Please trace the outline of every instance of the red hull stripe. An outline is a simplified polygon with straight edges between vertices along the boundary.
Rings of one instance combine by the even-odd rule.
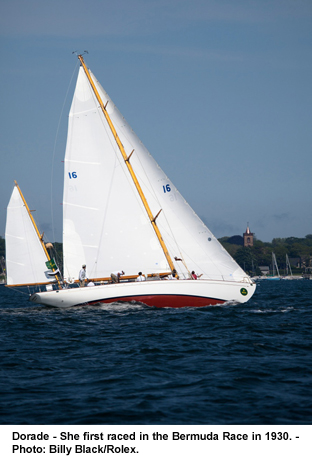
[[[148,306],[155,307],[170,307],[174,308],[189,307],[201,307],[214,305],[218,304],[222,304],[226,301],[220,299],[216,299],[203,297],[180,295],[143,295],[141,296],[132,296],[118,297],[107,299],[100,299],[96,301],[88,302],[89,305],[100,303],[127,302],[131,302],[131,301],[143,303]]]

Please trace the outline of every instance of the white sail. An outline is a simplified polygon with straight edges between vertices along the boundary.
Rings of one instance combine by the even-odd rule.
[[[168,271],[169,267],[157,240],[145,210],[136,191],[114,139],[87,79],[82,69],[80,70],[69,118],[69,126],[65,160],[63,212],[63,232],[64,274],[65,278],[76,278],[83,262],[87,265],[87,275],[91,278],[98,278],[110,276],[111,272],[120,269],[124,270],[127,274],[136,274],[139,270],[145,273],[161,272]]]
[[[170,269],[136,190],[121,154],[84,71],[81,66],[70,113],[68,137],[65,160],[64,195],[64,263],[65,277],[76,277],[82,263],[86,263],[89,277],[106,277],[116,269],[122,269],[128,274],[162,272]],[[121,141],[128,156],[132,153],[130,161],[154,217],[162,210],[157,219],[158,226],[172,259],[181,259],[174,262],[180,277],[188,279],[191,269],[201,274],[207,279],[234,281],[242,281],[247,276],[195,213],[155,161],[120,113],[100,84],[90,72],[92,78]]]
[[[7,280],[7,285],[27,285],[43,283],[47,284],[52,281],[55,281],[55,277],[48,276],[50,272],[45,265],[48,259],[45,253],[33,223],[28,212],[17,185],[15,185],[7,208],[7,217],[5,234],[6,254]]]
[[[161,209],[163,209],[157,220],[157,224],[172,258],[181,258],[182,262],[175,262],[180,277],[189,277],[189,271],[194,270],[199,273],[203,274],[203,278],[218,280],[240,281],[247,276],[227,252],[188,204],[133,131],[97,81],[97,88],[104,101],[109,101],[107,108],[112,121],[125,148],[126,152],[131,152],[134,148],[134,152],[131,158],[131,163],[154,215]]]
[[[286,254],[286,268],[287,276],[288,274],[291,278],[293,275],[289,259],[288,254]]]
[[[276,257],[274,253],[272,251],[272,272],[273,276],[276,276],[276,273],[279,278],[280,276],[279,269],[277,263]]]

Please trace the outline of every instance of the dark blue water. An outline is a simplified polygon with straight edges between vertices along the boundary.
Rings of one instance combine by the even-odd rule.
[[[195,309],[155,309],[139,305],[99,306],[61,309],[35,306],[27,301],[27,297],[1,286],[0,291],[1,341],[0,424],[312,424],[312,281],[263,281],[258,285],[256,293],[248,304],[237,306],[220,306]]]

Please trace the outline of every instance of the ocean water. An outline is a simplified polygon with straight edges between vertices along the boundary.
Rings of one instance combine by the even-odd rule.
[[[0,424],[98,424],[105,425],[146,424],[161,425],[188,424],[312,424],[312,281],[295,281],[260,281],[254,296],[247,304],[218,306],[195,309],[155,309],[136,304],[111,305],[57,309],[32,305],[24,295],[0,285],[0,312],[1,320],[0,341],[1,371],[0,390]]]

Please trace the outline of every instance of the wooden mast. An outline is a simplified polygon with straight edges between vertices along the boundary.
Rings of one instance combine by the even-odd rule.
[[[32,223],[37,235],[39,239],[46,256],[48,261],[52,260],[51,259],[45,245],[43,241],[43,234],[41,235],[38,229],[34,219],[29,208],[25,199],[23,195],[19,186],[16,181],[14,181],[15,185],[16,186],[24,204]],[[59,287],[60,285],[60,281],[58,275],[54,275],[56,277]]]
[[[133,150],[128,157],[123,145],[111,120],[100,96],[88,70],[83,59],[82,55],[78,55],[78,59],[79,59],[96,97],[100,105],[102,111],[110,128],[116,142],[126,164],[136,188],[142,201],[160,244],[162,248],[166,258],[172,272],[175,268],[174,265],[156,222],[156,219],[160,212],[154,217],[143,192],[130,162],[130,158],[133,152]]]

